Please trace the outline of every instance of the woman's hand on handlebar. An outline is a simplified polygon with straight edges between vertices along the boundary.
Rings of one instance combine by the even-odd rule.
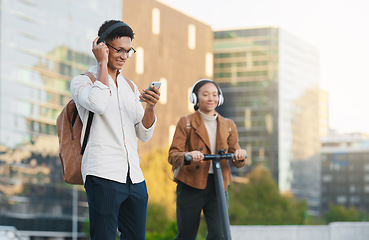
[[[204,155],[199,151],[194,151],[186,153],[192,157],[192,161],[198,161],[198,162],[203,160],[204,159]]]
[[[235,159],[234,157],[233,162],[238,161],[245,160],[243,159],[247,158],[247,154],[246,150],[242,149],[237,149],[234,154],[235,155]]]

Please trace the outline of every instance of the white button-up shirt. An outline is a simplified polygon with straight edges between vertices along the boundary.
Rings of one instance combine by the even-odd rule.
[[[137,149],[137,138],[146,143],[151,137],[157,121],[156,116],[153,124],[148,130],[143,126],[142,121],[144,110],[139,100],[139,92],[137,86],[133,83],[135,92],[133,92],[130,86],[121,74],[117,76],[117,86],[112,78],[109,75],[109,87],[97,80],[93,84],[88,76],[83,75],[79,75],[72,79],[71,88],[72,97],[76,104],[80,117],[83,122],[83,126],[81,140],[82,144],[88,117],[89,111],[94,112],[89,139],[83,156],[81,169],[84,183],[87,175],[92,175],[119,182],[126,183],[127,173],[129,168],[132,183],[138,183],[144,181],[144,177],[140,165]],[[97,77],[98,66],[94,66],[88,70]]]

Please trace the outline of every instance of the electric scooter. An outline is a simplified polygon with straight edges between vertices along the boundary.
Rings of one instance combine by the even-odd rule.
[[[216,155],[204,154],[204,160],[209,160],[213,161],[213,166],[214,176],[216,191],[220,213],[222,229],[225,240],[231,240],[230,227],[228,212],[228,208],[226,202],[225,193],[223,184],[223,180],[220,161],[224,159],[229,160],[233,160],[235,157],[233,153],[229,153],[225,154],[224,150],[222,148],[217,152],[220,154]],[[185,164],[189,164],[193,160],[191,155],[186,155],[186,159],[187,163]],[[239,160],[242,162],[245,160]]]

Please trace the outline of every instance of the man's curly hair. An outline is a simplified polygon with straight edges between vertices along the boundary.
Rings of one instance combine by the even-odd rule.
[[[126,26],[118,27],[108,34],[105,40],[109,42],[112,41],[117,38],[124,37],[130,37],[132,41],[134,38],[134,34],[132,29],[128,25]],[[98,36],[100,36],[111,26],[115,24],[124,21],[116,20],[108,20],[104,22],[103,23],[100,27],[98,32]]]

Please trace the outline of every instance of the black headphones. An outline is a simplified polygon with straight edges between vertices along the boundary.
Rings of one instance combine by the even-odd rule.
[[[123,27],[125,26],[129,27],[126,23],[122,22],[117,22],[119,23],[116,23],[107,28],[107,29],[99,38],[97,42],[98,45],[100,42],[104,42],[105,44],[105,39],[108,35],[109,34],[114,30],[119,27]]]
[[[217,88],[219,93],[218,98],[218,106],[222,105],[224,102],[224,98],[222,92],[222,91],[218,85],[213,81],[209,79],[200,79],[200,80],[196,82],[193,86],[191,90],[190,101],[192,103],[196,105],[197,103],[197,96],[195,92],[194,94],[194,90],[198,83],[205,81],[207,81],[213,83]]]

